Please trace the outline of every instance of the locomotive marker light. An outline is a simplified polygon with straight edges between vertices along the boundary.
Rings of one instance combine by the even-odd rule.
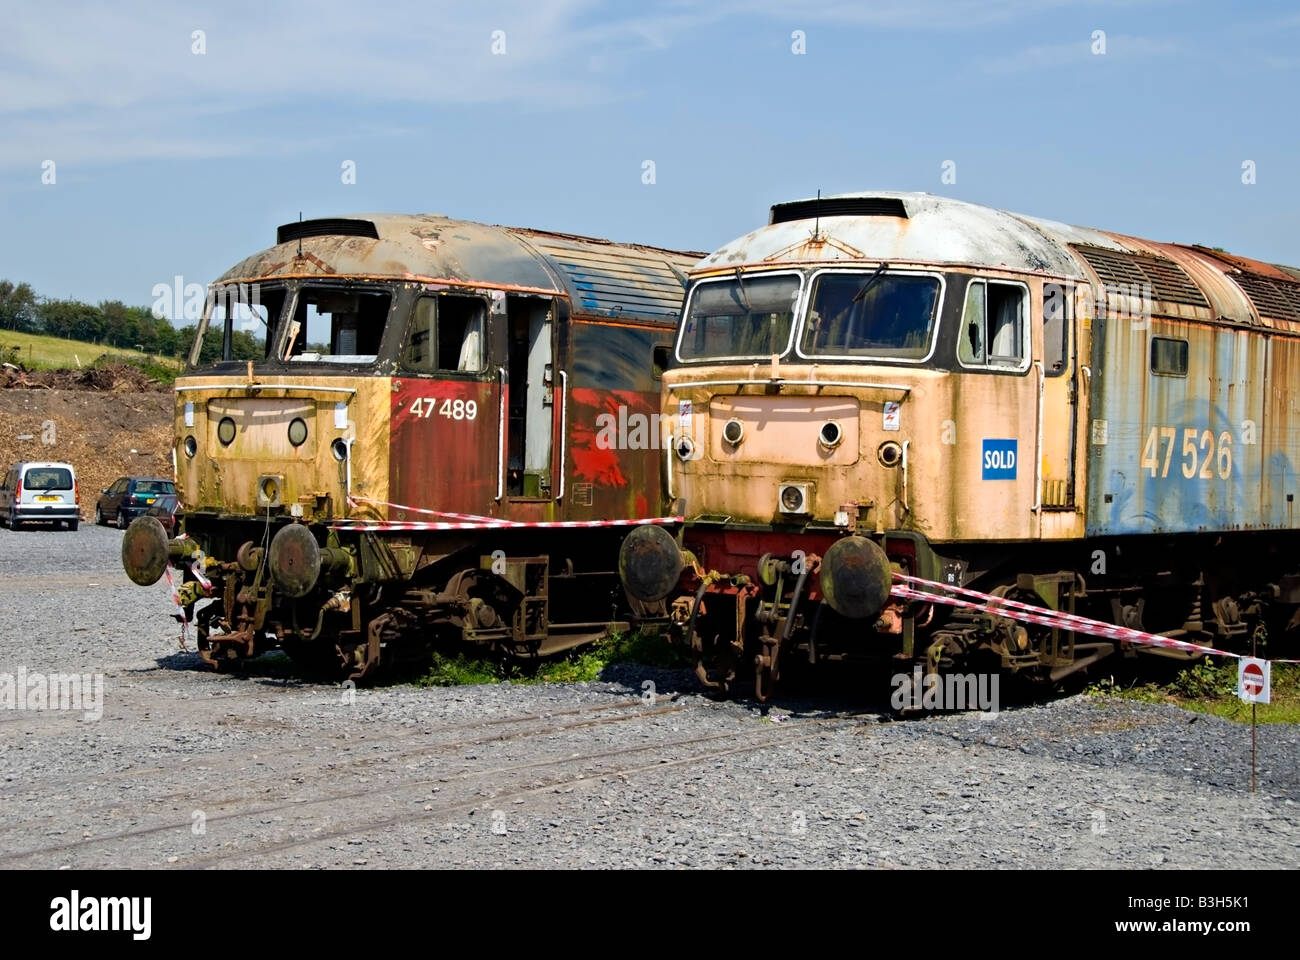
[[[647,603],[655,603],[666,597],[678,584],[683,567],[683,560],[674,538],[658,524],[637,526],[625,539],[620,549],[619,570],[627,592],[635,599]]]
[[[829,450],[832,450],[839,445],[843,438],[843,431],[839,423],[833,420],[828,420],[822,426],[819,431],[818,438],[819,444]]]
[[[798,515],[810,512],[810,485],[805,483],[787,483],[779,486],[779,507],[782,513]]]
[[[732,418],[726,422],[722,430],[722,437],[725,442],[734,447],[738,446],[744,438],[744,427],[742,422],[738,419]]]
[[[835,542],[826,552],[821,562],[820,575],[821,591],[827,603],[839,614],[850,619],[867,619],[878,613],[888,601],[892,583],[891,567],[885,552],[872,540],[857,536],[849,536]]]

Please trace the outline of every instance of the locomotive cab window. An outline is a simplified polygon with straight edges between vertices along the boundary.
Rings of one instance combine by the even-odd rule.
[[[1063,285],[1055,283],[1044,284],[1043,310],[1043,351],[1045,376],[1050,377],[1060,376],[1066,372],[1069,364],[1068,349],[1069,327],[1068,323],[1070,298]]]
[[[1153,337],[1151,341],[1150,363],[1152,372],[1157,375],[1184,377],[1188,377],[1189,344],[1187,340],[1157,337]]]
[[[1026,317],[1027,289],[1023,284],[973,279],[968,286],[958,338],[958,359],[963,366],[1022,371],[1027,368],[1029,349]]]
[[[772,354],[783,355],[788,351],[792,334],[794,315],[801,288],[801,276],[784,274],[740,275],[700,281],[691,289],[676,353],[680,360],[768,359]]]
[[[934,276],[884,272],[883,268],[874,271],[820,272],[813,277],[808,313],[797,352],[803,357],[860,358],[918,361],[929,355],[941,287],[940,280]]]
[[[300,291],[288,330],[284,357],[289,360],[299,362],[370,363],[376,359],[392,299],[387,290],[363,290],[308,286]]]
[[[190,353],[190,366],[204,365],[232,361],[263,360],[271,354],[268,332],[278,322],[286,297],[286,289],[262,284],[234,283],[211,289]]]
[[[403,366],[413,371],[432,372],[436,370],[476,373],[484,371],[487,333],[487,310],[485,301],[482,297],[442,294],[420,297],[413,309],[403,352]]]

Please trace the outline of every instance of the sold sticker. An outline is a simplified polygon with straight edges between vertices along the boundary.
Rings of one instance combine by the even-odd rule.
[[[1015,480],[1017,475],[1017,461],[1018,441],[1014,439],[986,439],[982,440],[982,480]]]

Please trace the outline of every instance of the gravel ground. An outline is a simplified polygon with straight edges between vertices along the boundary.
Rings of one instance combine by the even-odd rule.
[[[1300,866],[1300,729],[1272,724],[1259,728],[1259,793],[1249,794],[1249,727],[1160,706],[1078,697],[986,715],[962,714],[896,722],[843,697],[789,697],[765,710],[744,702],[717,702],[699,694],[689,674],[622,665],[590,684],[419,689],[403,686],[350,691],[296,681],[282,663],[270,663],[242,676],[214,675],[178,646],[167,587],[136,588],[120,573],[116,530],[82,527],[77,533],[0,530],[0,675],[32,671],[104,674],[103,718],[70,711],[0,709],[0,867],[301,867],[542,866],[1038,867],[1235,868]],[[649,679],[658,696],[642,697]]]

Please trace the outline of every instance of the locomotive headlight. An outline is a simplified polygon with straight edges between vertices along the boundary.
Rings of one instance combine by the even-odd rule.
[[[833,420],[828,420],[821,426],[818,436],[819,445],[820,444],[828,449],[833,449],[840,444],[843,438],[843,431],[839,423]]]
[[[339,438],[333,441],[331,445],[331,450],[333,455],[337,461],[342,462],[346,461],[348,457],[348,446],[345,439]]]
[[[695,453],[695,445],[693,440],[687,436],[682,436],[676,440],[675,447],[676,453],[680,460],[687,461],[693,458]]]
[[[722,437],[725,442],[733,446],[738,446],[744,438],[744,427],[742,422],[734,418],[727,421],[722,430]]]
[[[295,418],[290,423],[288,427],[288,439],[292,446],[296,447],[300,446],[306,441],[308,433],[308,429],[305,421],[300,418]]]
[[[236,426],[234,421],[229,417],[224,417],[218,422],[217,433],[218,439],[222,444],[227,446],[231,444],[235,438],[236,434]]]
[[[197,441],[193,435],[189,435],[184,439],[183,447],[185,452],[188,457],[194,457],[197,451]]]
[[[808,512],[809,506],[809,489],[807,484],[790,483],[781,485],[779,489],[779,500],[780,508],[783,513],[796,514],[803,514]]]
[[[878,450],[878,459],[881,464],[886,467],[894,467],[902,460],[902,449],[901,445],[893,441],[888,441],[881,444]]]

